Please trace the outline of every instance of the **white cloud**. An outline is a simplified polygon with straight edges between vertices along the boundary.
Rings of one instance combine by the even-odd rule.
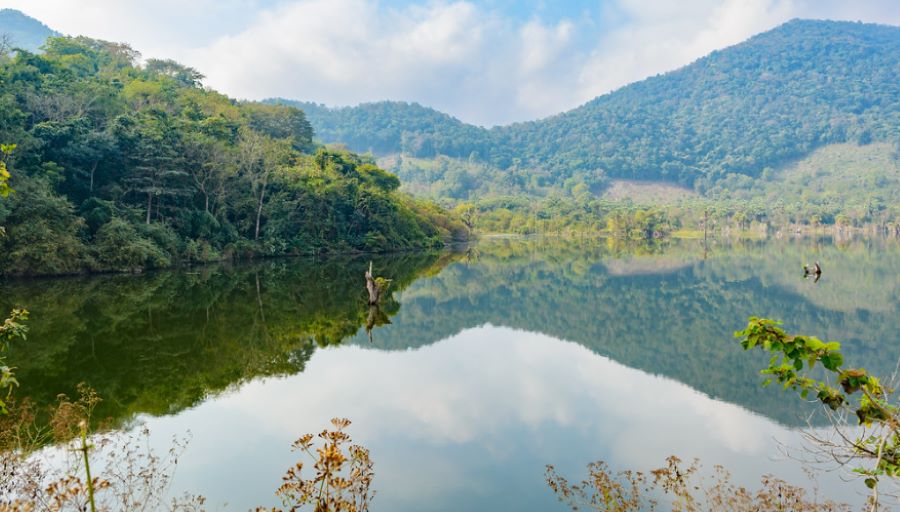
[[[398,4],[381,0],[159,0],[5,0],[0,6],[19,8],[63,32],[130,42],[146,56],[176,58],[208,75],[207,84],[231,95],[247,98],[280,96],[339,105],[386,99],[418,101],[475,123],[491,125],[552,115],[631,82],[685,65],[713,50],[736,43],[794,17],[844,19],[900,24],[900,2],[891,0],[693,0],[666,3],[654,0],[599,0],[593,12],[572,11],[567,19],[552,21],[511,15],[487,1],[438,0]]]
[[[797,14],[789,0],[691,0],[677,3],[678,9],[673,8],[675,3],[662,3],[669,8],[661,7],[660,3],[647,0],[619,0],[619,4],[628,20],[600,39],[581,70],[577,95],[584,100],[646,77],[682,66],[716,49],[735,44],[792,18]]]
[[[488,62],[497,62],[508,50],[497,51],[496,44],[506,44],[498,34],[506,28],[470,4],[463,2],[410,7],[401,10],[378,9],[371,0],[310,0],[287,4],[260,18],[257,23],[241,33],[225,37],[192,53],[187,60],[205,70],[211,86],[223,88],[238,96],[256,98],[274,95],[343,104],[382,99],[406,99],[477,112],[489,106],[481,103],[496,87],[482,87]]]

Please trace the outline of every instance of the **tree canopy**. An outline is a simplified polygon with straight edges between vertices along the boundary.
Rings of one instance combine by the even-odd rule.
[[[451,220],[442,209],[397,192],[398,178],[377,167],[373,159],[313,145],[313,131],[302,110],[288,106],[239,102],[202,86],[203,76],[198,71],[169,60],[151,59],[140,65],[138,53],[126,45],[84,38],[50,38],[39,55],[22,49],[0,57],[0,136],[6,154],[0,180],[17,191],[0,200],[0,222],[7,234],[0,242],[0,274],[60,274],[96,270],[132,270],[245,256],[297,254],[327,251],[373,251],[436,246],[467,231],[461,223]]]

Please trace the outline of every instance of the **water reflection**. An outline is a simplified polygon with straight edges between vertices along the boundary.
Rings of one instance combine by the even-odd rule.
[[[700,458],[709,465],[720,463],[734,470],[737,483],[754,486],[762,474],[772,473],[796,482],[805,481],[801,468],[792,462],[773,462],[775,439],[788,443],[797,442],[798,433],[736,405],[719,402],[673,380],[635,370],[595,354],[577,344],[513,329],[487,326],[470,330],[415,351],[385,352],[359,347],[337,347],[315,352],[304,373],[287,378],[254,381],[234,392],[177,416],[148,420],[159,439],[191,427],[195,442],[181,462],[179,485],[212,496],[231,496],[231,508],[240,510],[256,503],[272,503],[271,489],[291,457],[284,450],[298,433],[320,428],[336,413],[354,418],[353,438],[368,447],[376,464],[376,510],[547,510],[557,508],[554,497],[543,484],[544,464],[554,462],[565,474],[580,475],[586,463],[601,457],[613,467],[650,469],[659,466],[670,453]],[[832,474],[823,481],[841,498],[853,499],[851,488]]]
[[[504,239],[484,241],[459,253],[394,255],[375,258],[376,273],[392,280],[389,296],[374,310],[368,306],[363,277],[368,258],[296,259],[233,267],[205,267],[198,271],[2,283],[0,309],[21,305],[32,311],[32,335],[10,355],[26,393],[42,404],[86,381],[106,399],[98,414],[126,426],[136,417],[149,421],[159,440],[191,429],[195,439],[179,469],[178,485],[239,509],[272,502],[272,492],[292,459],[288,446],[299,433],[318,430],[336,415],[352,418],[354,438],[370,448],[376,464],[377,510],[548,509],[555,499],[543,485],[543,465],[553,462],[563,474],[580,475],[586,462],[603,458],[614,468],[657,468],[670,453],[728,465],[746,485],[770,470],[795,481],[801,475],[796,464],[771,465],[775,437],[791,444],[808,411],[795,398],[758,386],[765,357],[742,352],[731,336],[753,314],[784,319],[788,330],[843,341],[847,359],[876,373],[889,374],[900,357],[900,281],[884,278],[900,274],[900,252],[896,244],[869,241],[810,245],[783,242],[704,246],[698,242],[664,243],[638,248],[605,243]],[[817,284],[798,275],[804,261],[820,261],[827,270]],[[848,486],[832,486],[846,500]]]
[[[483,244],[477,265],[452,264],[438,275],[417,281],[400,295],[403,306],[391,325],[380,330],[374,344],[383,349],[404,349],[425,345],[457,333],[462,327],[493,324],[540,332],[578,343],[633,368],[674,378],[710,395],[734,402],[789,425],[805,425],[807,410],[761,386],[758,371],[768,359],[762,354],[747,354],[737,349],[731,333],[743,327],[749,314],[783,319],[788,331],[818,334],[823,339],[842,341],[848,360],[879,374],[890,374],[900,357],[897,335],[900,328],[900,282],[883,277],[900,273],[900,258],[896,245],[876,249],[863,245],[841,249],[833,246],[819,247],[815,255],[829,263],[829,274],[816,285],[799,277],[800,262],[813,249],[802,245],[751,244],[716,248],[705,262],[697,259],[696,246],[671,246],[661,253],[610,253],[602,246],[524,245],[516,241],[496,240]]]
[[[315,347],[338,343],[357,332],[370,315],[360,283],[369,259],[346,258],[325,260],[285,260],[241,267],[205,267],[196,272],[164,272],[143,276],[111,276],[6,283],[0,306],[6,310],[15,305],[31,310],[29,341],[13,347],[10,358],[27,393],[40,404],[53,404],[58,393],[73,394],[78,382],[86,382],[105,398],[96,414],[120,423],[136,413],[167,414],[187,408],[212,395],[253,377],[300,373]],[[444,266],[443,259],[453,255],[409,254],[375,259],[379,274],[393,278],[392,289],[401,290],[421,273]],[[395,314],[400,306],[391,294],[382,301],[380,312],[383,316]]]
[[[704,262],[700,243],[662,244],[639,248],[605,244],[495,238],[463,253],[415,254],[375,258],[378,274],[393,280],[389,294],[377,310],[368,307],[362,285],[368,258],[285,260],[250,266],[203,268],[196,272],[165,272],[138,277],[119,276],[3,283],[0,307],[25,306],[33,312],[30,342],[17,346],[11,356],[30,395],[41,403],[52,403],[59,392],[73,393],[76,383],[86,381],[107,398],[99,414],[123,421],[135,413],[175,413],[235,384],[257,376],[299,373],[315,347],[351,341],[384,349],[419,347],[489,322],[574,341],[626,365],[676,379],[706,393],[749,408],[789,425],[802,422],[795,405],[758,386],[757,371],[763,359],[739,352],[730,336],[752,314],[784,319],[789,330],[843,341],[848,358],[876,373],[888,374],[900,356],[896,333],[900,330],[900,280],[884,278],[900,273],[900,250],[894,245],[873,246],[868,242],[841,245],[761,244],[713,246]],[[817,284],[797,277],[802,261],[826,261],[829,273]]]

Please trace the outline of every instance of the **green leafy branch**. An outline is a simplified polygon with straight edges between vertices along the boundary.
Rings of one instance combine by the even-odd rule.
[[[0,197],[7,197],[12,191],[11,187],[8,185],[8,181],[11,176],[8,170],[5,160],[0,160]],[[10,156],[16,147],[16,144],[0,144],[0,158],[4,159]]]
[[[877,503],[877,487],[880,477],[900,478],[900,409],[890,401],[893,390],[882,385],[881,381],[862,368],[845,368],[839,342],[824,342],[815,337],[789,335],[780,327],[781,323],[773,320],[751,317],[746,329],[735,333],[745,350],[759,349],[773,354],[768,366],[760,372],[768,377],[764,385],[777,381],[786,389],[794,389],[805,399],[811,393],[831,411],[853,411],[861,425],[874,428],[879,435],[863,435],[853,440],[843,437],[848,444],[847,451],[853,459],[871,459],[875,461],[871,468],[859,467],[852,471],[864,476],[866,485],[873,490],[873,508]],[[838,388],[809,374],[818,363],[837,380]]]
[[[22,323],[28,318],[28,312],[23,309],[14,309],[11,314],[0,326],[0,394],[5,390],[4,394],[0,396],[0,415],[4,415],[8,413],[6,402],[10,399],[13,389],[18,386],[18,382],[15,378],[14,369],[6,365],[4,354],[8,349],[12,342],[17,339],[25,339],[27,331],[27,327]]]

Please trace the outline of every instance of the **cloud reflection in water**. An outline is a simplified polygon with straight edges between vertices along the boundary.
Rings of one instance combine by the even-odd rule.
[[[707,467],[720,463],[733,472],[737,483],[754,487],[764,473],[772,473],[798,484],[805,482],[800,465],[793,461],[779,461],[778,442],[797,444],[800,434],[735,405],[717,401],[679,382],[632,369],[600,356],[579,345],[540,334],[490,326],[469,329],[442,341],[413,351],[383,352],[350,345],[316,351],[303,373],[289,377],[258,380],[173,417],[146,418],[158,442],[190,429],[195,438],[180,464],[176,490],[189,489],[206,495],[214,503],[229,502],[229,509],[238,510],[261,504],[276,504],[272,492],[293,458],[288,445],[302,433],[321,431],[335,415],[354,420],[349,430],[355,441],[370,448],[376,465],[375,510],[544,510],[558,508],[543,479],[544,464],[551,463],[571,479],[580,478],[588,461],[605,459],[613,469],[661,467],[666,456],[699,457]],[[830,497],[857,501],[849,485],[827,486],[838,474],[825,475],[823,488],[838,492]]]

